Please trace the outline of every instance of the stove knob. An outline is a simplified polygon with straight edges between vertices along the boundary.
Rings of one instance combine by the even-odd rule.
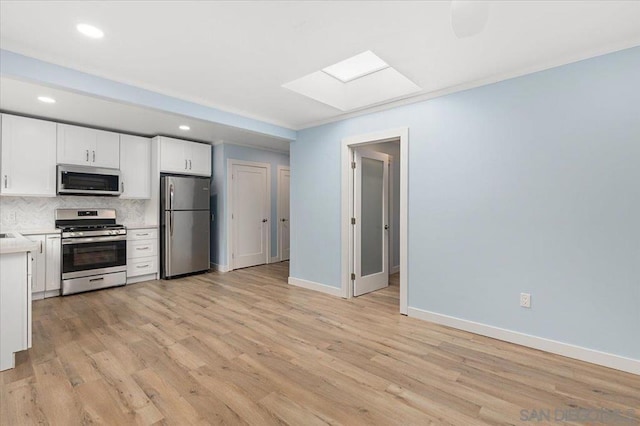
[[[74,232],[72,232],[68,234],[70,238],[71,237],[75,237],[76,235],[76,233]]]
[[[77,234],[78,236],[82,236],[85,234],[82,232],[78,232]]]

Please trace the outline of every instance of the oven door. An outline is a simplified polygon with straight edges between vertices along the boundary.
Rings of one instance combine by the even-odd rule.
[[[113,236],[82,238],[70,238],[62,240],[62,279],[68,279],[109,273],[126,271],[126,235]]]

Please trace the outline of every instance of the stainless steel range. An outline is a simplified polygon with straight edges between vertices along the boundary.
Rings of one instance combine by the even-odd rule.
[[[55,217],[56,227],[62,230],[62,295],[67,295],[87,291],[122,285],[126,284],[126,228],[116,223],[116,211],[112,209],[57,209]]]

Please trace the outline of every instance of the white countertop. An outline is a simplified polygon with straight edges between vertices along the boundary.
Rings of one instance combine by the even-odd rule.
[[[60,234],[62,230],[54,228],[29,228],[25,229],[17,228],[13,228],[8,230],[0,229],[0,233],[8,232],[9,233],[13,232],[17,232],[22,235],[33,235],[56,234]]]
[[[129,229],[149,229],[158,228],[158,225],[148,224],[125,224],[126,228]]]
[[[19,233],[14,231],[6,232],[8,234],[13,238],[0,238],[0,254],[18,253],[23,252],[33,251],[37,250],[39,246],[37,242],[30,241]]]

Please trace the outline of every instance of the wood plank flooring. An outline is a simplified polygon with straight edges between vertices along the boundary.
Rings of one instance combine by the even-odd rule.
[[[640,377],[398,315],[397,276],[389,288],[348,301],[287,285],[288,263],[278,263],[221,274],[213,273],[170,281],[155,281],[74,296],[34,302],[33,348],[17,355],[17,368],[0,373],[0,425],[44,424],[70,425],[81,424],[273,424],[418,425],[543,424],[531,417],[533,409],[542,414],[549,410],[553,424],[586,424],[570,415],[578,409],[616,411],[626,425],[640,423]],[[553,421],[557,409],[561,415],[560,422]]]

